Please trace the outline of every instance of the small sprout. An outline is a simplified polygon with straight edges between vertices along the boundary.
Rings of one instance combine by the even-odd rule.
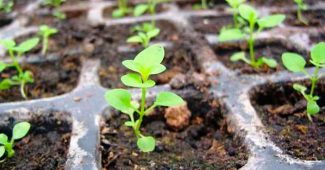
[[[235,62],[241,60],[255,68],[259,68],[265,64],[271,68],[276,68],[277,64],[276,61],[265,56],[261,56],[260,58],[256,59],[254,50],[255,34],[260,32],[267,28],[271,28],[277,26],[283,22],[285,18],[285,15],[277,14],[259,18],[257,12],[254,8],[250,6],[245,4],[241,4],[238,9],[240,16],[248,22],[248,28],[240,29],[236,28],[230,29],[222,29],[219,37],[219,41],[223,42],[224,41],[238,40],[247,37],[247,41],[249,45],[249,49],[250,59],[246,58],[245,52],[235,54],[231,57],[231,61]],[[258,30],[255,30],[257,24],[258,26]]]
[[[300,55],[295,53],[291,53],[287,52],[282,55],[282,61],[285,67],[290,71],[297,73],[299,72],[307,75],[311,81],[311,88],[309,94],[307,92],[307,87],[304,86],[299,84],[294,84],[293,87],[294,89],[302,94],[307,102],[307,116],[310,121],[312,121],[312,116],[316,115],[320,110],[320,108],[317,103],[317,100],[319,100],[319,97],[315,95],[314,94],[317,82],[319,79],[319,69],[321,68],[325,68],[325,43],[321,42],[314,46],[311,51],[311,58],[310,63],[314,65],[316,67],[314,71],[313,75],[311,75],[305,70],[306,62],[304,58]]]
[[[155,21],[154,17],[156,13],[156,5],[159,3],[165,2],[170,0],[148,0],[146,4],[140,4],[136,6],[133,12],[133,15],[136,16],[140,16],[146,13],[147,12],[149,12],[152,17],[153,17],[151,21],[152,24],[155,28]]]
[[[47,53],[48,45],[48,41],[50,36],[55,34],[59,31],[57,29],[53,28],[50,27],[46,25],[43,25],[39,27],[39,33],[42,37],[42,55],[45,55]]]
[[[245,22],[239,15],[239,6],[245,2],[247,0],[226,0],[226,1],[231,8],[232,12],[233,12],[233,16],[234,28],[240,29],[238,28],[242,27],[240,26],[245,24]]]
[[[303,11],[307,10],[308,8],[307,4],[304,3],[304,0],[294,0],[294,1],[297,5],[297,17],[300,22],[306,25],[308,25],[308,21],[303,17],[302,12]]]
[[[0,45],[4,46],[7,49],[12,62],[11,64],[7,64],[3,62],[0,62],[0,72],[4,71],[7,68],[11,67],[15,67],[18,73],[12,77],[3,79],[0,83],[0,90],[5,90],[9,89],[13,86],[15,85],[19,85],[20,87],[20,92],[23,98],[27,99],[27,97],[25,91],[25,85],[28,83],[32,83],[34,82],[32,72],[28,71],[23,71],[23,70],[18,61],[19,58],[25,53],[29,51],[37,45],[39,41],[39,38],[32,38],[23,42],[18,45],[16,45],[15,41],[7,39],[3,40],[0,40]]]
[[[43,0],[43,4],[50,7],[55,8],[52,14],[52,15],[58,19],[62,20],[66,18],[66,16],[64,12],[63,12],[59,9],[62,4],[65,0]]]
[[[139,149],[143,152],[152,152],[155,148],[155,141],[154,137],[150,136],[145,136],[141,133],[140,128],[144,117],[156,107],[159,106],[164,106],[168,107],[181,105],[185,103],[182,98],[175,94],[170,92],[161,92],[156,96],[156,100],[151,106],[146,109],[147,92],[148,88],[155,87],[155,82],[149,78],[151,77],[149,76],[161,73],[166,70],[165,66],[161,64],[164,58],[165,53],[163,47],[159,45],[152,45],[141,52],[136,56],[134,60],[126,60],[122,63],[125,67],[136,73],[129,73],[121,77],[122,83],[129,87],[138,88],[142,91],[141,101],[140,105],[137,101],[132,101],[131,97],[131,93],[127,90],[121,89],[115,89],[107,91],[105,95],[105,98],[109,105],[118,110],[128,115],[130,119],[124,125],[132,128],[137,138],[137,145]],[[135,117],[134,115],[135,111],[139,115]]]
[[[135,32],[136,30],[136,35],[134,35],[128,38],[127,41],[129,43],[140,43],[144,48],[148,47],[149,44],[151,39],[159,35],[160,31],[160,29],[159,28],[155,28],[151,23],[145,23],[141,26],[137,25],[139,26],[134,27]]]
[[[7,13],[11,12],[14,5],[14,1],[12,0],[7,0],[7,2],[4,1],[6,0],[0,0],[0,11],[2,11],[6,13]]]
[[[114,10],[112,14],[112,17],[115,18],[119,18],[123,17],[127,15],[132,11],[128,6],[127,4],[128,4],[127,0],[118,0],[118,9]]]
[[[0,146],[0,158],[1,156],[2,158],[7,151],[7,158],[11,158],[13,157],[15,153],[14,148],[13,150],[15,140],[17,140],[21,139],[26,136],[29,131],[31,126],[30,123],[26,122],[20,122],[15,125],[12,132],[11,140],[9,140],[7,135],[3,133],[0,134],[0,144],[3,146]]]

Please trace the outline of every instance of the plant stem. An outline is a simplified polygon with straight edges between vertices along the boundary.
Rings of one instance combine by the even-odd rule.
[[[140,111],[139,118],[134,131],[135,131],[136,136],[139,137],[141,136],[140,129],[140,125],[142,124],[143,118],[145,111],[146,97],[146,93],[147,89],[146,88],[142,88],[141,106]]]
[[[251,65],[253,65],[254,67],[258,67],[256,65],[256,60],[254,50],[254,33],[255,21],[251,22],[250,23],[249,41],[248,39],[249,46],[250,57]]]
[[[19,64],[15,56],[14,57],[14,52],[12,50],[8,50],[9,52],[10,57],[13,62],[13,63],[17,70],[20,76],[21,74],[22,76],[23,72],[22,69]]]
[[[44,36],[43,37],[43,44],[42,51],[42,55],[45,55],[47,51],[48,45],[48,37]]]
[[[311,78],[312,85],[311,88],[310,96],[312,96],[313,97],[317,81],[318,81],[318,78],[319,66],[315,66],[317,67],[315,68],[313,76]]]
[[[234,24],[235,28],[239,28],[238,19],[238,14],[236,11],[233,15]]]
[[[153,18],[152,18],[151,22],[154,27],[155,27],[155,17],[154,19],[155,15],[155,12],[156,0],[148,0],[149,10],[150,13]]]
[[[201,4],[203,9],[207,9],[207,1],[205,0],[201,0]]]
[[[20,92],[21,94],[24,99],[28,99],[27,95],[26,94],[24,88],[25,90],[25,84],[26,84],[24,80],[23,80],[20,85]]]

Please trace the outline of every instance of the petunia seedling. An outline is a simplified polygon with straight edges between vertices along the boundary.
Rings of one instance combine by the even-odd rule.
[[[59,9],[62,4],[65,1],[63,0],[43,0],[43,4],[52,8],[54,8],[54,10],[52,14],[52,15],[58,19],[62,19],[61,20],[66,18],[66,16],[64,12],[63,12]]]
[[[49,37],[52,35],[56,34],[58,31],[57,29],[50,27],[46,25],[41,25],[39,28],[39,33],[42,37],[42,55],[45,55],[47,53],[48,45]]]
[[[10,141],[7,135],[3,133],[0,134],[0,157],[3,157],[7,152],[7,158],[11,158],[14,156],[15,152],[13,148],[14,146],[14,142],[17,140],[21,139],[26,136],[29,131],[31,126],[30,123],[26,122],[20,122],[15,125],[12,132],[12,135]]]
[[[134,88],[138,88],[142,90],[141,97],[141,102],[140,104],[132,99],[132,95],[128,90],[122,89],[115,89],[107,91],[105,95],[105,98],[109,105],[123,113],[129,116],[130,120],[124,123],[124,125],[132,128],[137,139],[137,145],[139,149],[143,152],[152,152],[155,148],[155,138],[151,136],[146,136],[141,133],[140,128],[143,121],[144,116],[151,112],[155,107],[160,106],[166,106],[166,107],[182,105],[184,102],[182,98],[175,94],[171,92],[162,92],[158,93],[154,102],[151,106],[146,108],[147,92],[148,88],[155,87],[155,82],[149,78],[151,75],[155,75],[164,72],[167,68],[161,64],[164,58],[165,53],[163,47],[159,45],[152,45],[141,52],[132,60],[125,60],[122,64],[134,73],[129,73],[121,77],[121,80],[124,85]],[[137,116],[133,115],[137,112]]]
[[[114,10],[112,14],[112,17],[115,18],[120,18],[125,16],[129,14],[132,10],[132,9],[128,7],[128,4],[127,0],[118,0],[118,9]]]
[[[325,43],[321,42],[314,46],[311,51],[311,58],[310,63],[314,65],[315,67],[314,73],[312,75],[308,73],[305,69],[306,63],[305,59],[300,55],[299,54],[287,52],[282,55],[282,61],[285,67],[290,71],[297,73],[302,73],[306,74],[309,78],[311,82],[311,88],[309,91],[307,87],[300,84],[294,84],[293,87],[295,90],[301,93],[307,102],[307,116],[310,121],[312,121],[312,116],[316,115],[320,110],[320,108],[317,103],[317,99],[318,101],[320,97],[315,95],[315,89],[320,76],[319,73],[319,69],[321,68],[325,68]]]
[[[6,0],[0,0],[0,11],[2,11],[6,13],[7,13],[11,12],[14,5],[14,1],[13,0],[9,0],[5,1]]]
[[[243,25],[245,21],[239,16],[239,6],[245,2],[247,0],[226,0],[226,1],[231,8],[231,10],[233,14],[233,18],[234,28],[240,29],[238,28],[242,27],[240,26]]]
[[[283,22],[285,18],[285,15],[279,14],[272,15],[260,18],[259,17],[257,11],[253,7],[243,4],[238,7],[240,16],[248,22],[247,28],[241,29],[234,28],[232,29],[223,29],[219,36],[219,41],[223,42],[224,41],[238,40],[241,39],[246,38],[249,46],[249,54],[250,58],[247,58],[245,53],[243,52],[236,53],[231,56],[231,61],[236,62],[241,60],[255,68],[259,68],[265,64],[271,68],[275,68],[277,66],[277,62],[273,59],[263,56],[257,59],[255,55],[254,48],[255,38],[255,34],[260,32],[267,28],[271,28],[277,26]],[[259,27],[256,31],[256,24]]]
[[[307,4],[305,4],[304,0],[294,0],[295,4],[296,2],[297,8],[297,17],[300,22],[306,25],[308,25],[308,21],[303,17],[302,12],[303,11],[307,10],[308,8]]]
[[[7,49],[10,57],[12,61],[13,62],[9,64],[2,62],[0,62],[0,72],[2,72],[6,69],[10,67],[14,67],[17,71],[17,75],[15,75],[9,78],[6,78],[0,81],[0,90],[5,90],[9,89],[13,86],[18,85],[20,86],[20,92],[23,98],[27,99],[27,96],[25,92],[25,85],[28,83],[32,83],[34,82],[32,72],[23,70],[18,61],[19,58],[25,53],[29,51],[36,46],[39,42],[39,38],[32,38],[23,42],[18,45],[16,45],[15,41],[9,39],[1,40],[0,41],[0,45],[1,45]]]
[[[127,41],[129,43],[140,43],[144,48],[148,47],[149,43],[150,43],[151,39],[159,35],[160,31],[160,29],[155,27],[150,23],[145,23],[141,26],[138,26],[134,27],[135,32],[136,30],[136,35],[134,35],[128,38]]]
[[[156,13],[156,7],[158,3],[162,3],[166,1],[170,1],[168,0],[147,0],[147,3],[143,4],[140,4],[136,6],[133,12],[133,15],[136,16],[140,16],[146,13],[147,12],[149,12],[152,17],[151,24],[152,24],[154,28],[155,26],[155,21],[154,17]]]

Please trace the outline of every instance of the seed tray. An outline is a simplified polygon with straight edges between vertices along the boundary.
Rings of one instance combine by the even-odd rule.
[[[302,160],[288,154],[272,140],[267,132],[267,126],[263,122],[252,104],[255,100],[251,97],[258,94],[258,89],[271,84],[284,84],[306,80],[306,76],[299,74],[293,74],[281,69],[271,72],[247,72],[233,68],[229,68],[222,61],[218,52],[228,47],[245,48],[245,42],[240,41],[224,43],[218,42],[216,35],[194,27],[193,18],[212,19],[226,17],[230,15],[228,8],[223,5],[217,6],[217,10],[193,11],[183,7],[180,3],[189,3],[184,1],[179,1],[175,3],[164,4],[163,10],[154,17],[158,20],[168,21],[173,24],[180,39],[186,37],[186,45],[194,56],[199,72],[207,76],[211,85],[208,90],[209,96],[221,102],[227,110],[224,114],[229,123],[235,130],[236,135],[241,137],[249,152],[249,157],[246,164],[240,169],[311,169],[320,170],[325,168],[325,161]],[[26,113],[37,113],[41,110],[55,110],[71,114],[72,132],[65,169],[86,169],[101,169],[100,130],[100,122],[111,114],[111,110],[104,98],[104,93],[108,90],[100,84],[99,71],[101,64],[101,58],[91,57],[80,57],[82,63],[78,85],[70,92],[55,97],[36,99],[27,101],[0,103],[0,111],[2,116],[19,113],[17,119],[26,120]],[[266,31],[258,35],[257,45],[271,43],[283,46],[284,50],[292,50],[307,55],[315,42],[324,41],[325,27],[324,21],[315,27],[300,27],[284,24],[277,28]],[[117,6],[113,1],[84,1],[77,5],[73,4],[61,7],[68,14],[78,11],[87,17],[82,17],[71,15],[73,19],[79,20],[94,27],[101,25],[108,27],[126,24],[133,24],[151,20],[151,16],[147,15],[139,17],[127,17],[120,19],[112,19],[104,15],[105,9]],[[16,38],[36,32],[37,28],[31,21],[33,15],[48,12],[38,9],[37,2],[27,7],[25,16],[19,16],[9,24],[0,27],[0,38]],[[173,83],[166,83],[150,89],[150,96],[154,96],[158,91],[173,90],[185,96],[194,92],[186,88],[180,89],[175,89]],[[36,54],[22,57],[21,62],[44,62],[48,60],[59,60],[62,54],[54,52],[45,58]],[[270,8],[265,6],[259,6],[258,11],[263,15],[276,12],[292,12],[295,6]],[[312,10],[317,10],[324,16],[325,6],[324,2],[319,1],[308,8]],[[86,48],[74,47],[65,53],[81,56],[87,52]],[[127,45],[120,45],[113,50],[119,50],[123,52],[135,52],[134,47]],[[176,41],[170,40],[161,42],[168,48],[175,46]],[[130,89],[135,96],[139,97],[141,93],[137,90]],[[310,73],[314,72],[314,67],[310,67],[306,70]],[[320,81],[320,85],[324,87],[324,81]],[[320,73],[325,74],[325,70],[321,69]],[[0,54],[6,54],[3,49]],[[7,59],[2,57],[3,61]],[[213,22],[208,20],[205,22]]]

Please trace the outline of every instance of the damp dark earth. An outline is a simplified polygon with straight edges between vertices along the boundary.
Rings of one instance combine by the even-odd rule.
[[[199,170],[204,169],[237,170],[268,170],[281,169],[288,170],[325,170],[325,95],[325,1],[318,0],[133,0],[0,0],[0,169],[35,170],[101,170],[116,169],[149,170],[180,169]]]

